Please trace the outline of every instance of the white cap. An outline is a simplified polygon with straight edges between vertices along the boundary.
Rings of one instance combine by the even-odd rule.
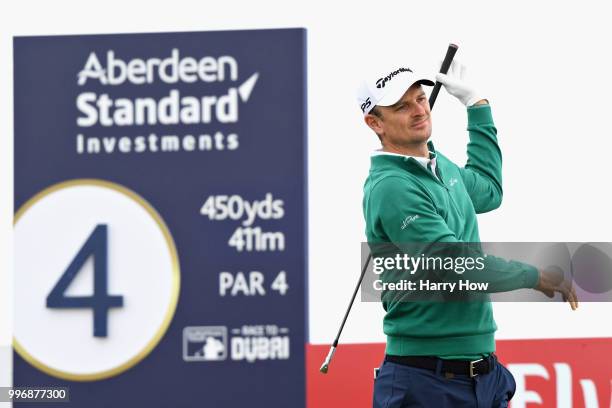
[[[364,115],[370,112],[376,105],[383,106],[389,106],[394,104],[399,101],[406,91],[413,85],[417,83],[425,85],[433,86],[434,82],[406,67],[398,67],[396,69],[383,73],[368,80],[363,80],[358,89],[357,98],[360,108]]]

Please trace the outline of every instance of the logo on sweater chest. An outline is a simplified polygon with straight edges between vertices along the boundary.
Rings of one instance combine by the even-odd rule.
[[[417,215],[410,216],[410,215],[403,220],[402,221],[401,226],[401,230],[404,230],[408,225],[420,217]]]
[[[453,177],[449,180],[448,185],[449,183],[449,187],[453,187],[458,181],[458,179]]]

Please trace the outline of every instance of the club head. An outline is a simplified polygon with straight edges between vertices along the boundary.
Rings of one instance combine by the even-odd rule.
[[[336,347],[334,346],[332,346],[325,360],[320,369],[321,374],[322,373],[325,374],[328,372],[329,365],[333,356],[335,352]]]

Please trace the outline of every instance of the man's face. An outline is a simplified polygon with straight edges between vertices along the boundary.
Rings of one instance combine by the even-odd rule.
[[[432,127],[429,103],[425,93],[420,85],[417,84],[410,87],[399,101],[393,105],[385,107],[381,106],[376,107],[381,116],[367,115],[373,118],[366,118],[366,123],[378,134],[379,134],[384,145],[399,146],[413,146],[427,141],[431,135]]]

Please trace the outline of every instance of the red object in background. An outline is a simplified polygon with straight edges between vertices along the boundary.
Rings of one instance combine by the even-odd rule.
[[[333,359],[330,364],[328,374],[322,374],[319,369],[329,350],[330,345],[307,345],[306,354],[307,408],[347,407],[356,408],[372,407],[373,369],[380,365],[384,356],[385,344],[371,343],[373,344],[339,344]]]
[[[569,408],[612,408],[612,338],[595,339],[502,340],[497,342],[497,354],[501,362],[511,369],[517,382],[517,392],[512,402],[512,408],[558,407]],[[319,373],[319,368],[329,350],[329,345],[307,345],[307,408],[368,408],[372,406],[373,368],[380,366],[384,353],[384,344],[340,344],[330,366],[328,374]]]

